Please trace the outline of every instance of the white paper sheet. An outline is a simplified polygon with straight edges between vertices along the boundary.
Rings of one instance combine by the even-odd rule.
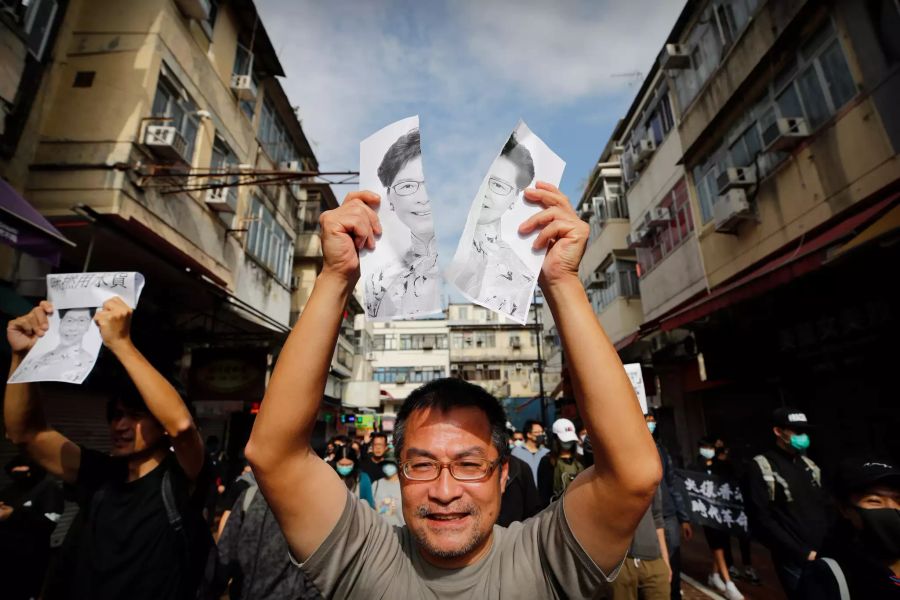
[[[647,398],[644,384],[642,371],[640,363],[623,364],[625,370],[631,381],[643,413],[646,415],[648,412]]]
[[[566,164],[521,120],[484,178],[470,209],[465,228],[452,262],[445,272],[445,277],[469,300],[506,316],[521,324],[525,324],[546,250],[534,251],[532,245],[540,230],[525,236],[518,234],[518,227],[531,216],[542,210],[541,206],[524,200],[523,191],[539,180],[558,186]],[[533,174],[528,166],[533,164]]]
[[[360,262],[366,318],[373,321],[413,318],[441,312],[440,294],[441,285],[431,205],[427,195],[419,137],[419,118],[414,116],[395,122],[362,141],[360,145],[360,189],[373,191],[381,195],[381,203],[377,211],[383,230],[374,250],[360,251]]]
[[[99,330],[93,319],[96,310],[108,299],[119,295],[132,309],[136,306],[144,285],[144,278],[140,273],[128,272],[104,273],[50,274],[47,278],[48,300],[54,305],[54,311],[49,317],[49,330],[38,340],[17,369],[9,379],[8,383],[54,381],[81,384],[92,370],[103,342]]]

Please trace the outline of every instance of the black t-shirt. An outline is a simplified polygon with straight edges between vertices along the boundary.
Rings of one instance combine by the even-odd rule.
[[[383,461],[377,463],[373,461],[371,455],[360,461],[360,469],[367,474],[373,483],[377,480],[383,478],[384,474],[382,469]]]
[[[125,459],[112,457],[83,447],[81,461],[76,485],[86,519],[78,541],[78,561],[73,577],[74,597],[95,600],[128,598],[132,600],[180,599],[193,597],[188,570],[185,538],[169,522],[162,494],[163,475],[169,471],[173,493],[183,518],[187,520],[200,515],[204,493],[192,493],[193,489],[202,491],[206,487],[198,482],[195,486],[187,478],[171,452],[158,467],[138,480],[127,482],[127,463]]]

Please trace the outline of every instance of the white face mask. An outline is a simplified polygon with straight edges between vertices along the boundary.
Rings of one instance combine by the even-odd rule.
[[[515,440],[514,442],[514,446],[516,447],[520,447],[524,445],[524,441],[522,440]]]
[[[714,458],[715,454],[715,450],[710,448],[702,448],[698,451],[702,457],[708,460]]]

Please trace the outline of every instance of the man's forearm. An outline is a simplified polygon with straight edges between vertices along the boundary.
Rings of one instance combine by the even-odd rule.
[[[309,449],[309,442],[316,419],[330,368],[343,311],[353,287],[352,283],[324,271],[318,278],[308,302],[297,323],[290,334],[279,356],[253,429],[247,451],[248,456],[256,466],[269,460],[276,460],[298,450]]]
[[[649,494],[654,491],[661,476],[660,462],[655,445],[645,423],[631,383],[613,346],[608,339],[592,309],[580,280],[575,275],[548,285],[543,291],[554,317],[560,335],[579,412],[585,422],[593,447],[595,462],[594,469],[601,477],[614,479],[620,489]]]
[[[47,424],[41,405],[34,396],[34,384],[28,383],[13,384],[8,383],[5,388],[3,412],[7,438],[14,444],[22,444],[28,442],[31,435],[47,428]],[[19,367],[24,356],[14,352],[12,356],[9,372],[10,376]]]

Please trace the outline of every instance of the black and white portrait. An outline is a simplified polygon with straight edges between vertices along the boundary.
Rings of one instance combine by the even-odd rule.
[[[36,345],[37,353],[33,349],[10,380],[14,383],[28,381],[64,381],[78,384],[85,379],[94,365],[100,344],[100,335],[96,324],[93,320],[96,308],[65,308],[54,312],[50,317],[50,326],[44,346],[51,346],[45,353]]]
[[[507,140],[498,156],[494,160],[471,207],[465,230],[452,263],[447,272],[447,278],[470,300],[522,323],[527,320],[529,308],[544,254],[532,251],[531,244],[537,232],[529,236],[519,236],[517,227],[540,208],[527,204],[523,198],[523,191],[538,179],[558,184],[565,164],[531,132],[524,123],[520,123]]]
[[[102,273],[64,273],[47,275],[47,298],[55,309],[48,317],[49,327],[43,336],[39,338],[8,381],[14,383],[53,381],[80,384],[87,378],[95,364],[102,345],[102,340],[99,329],[94,319],[97,310],[107,300],[118,295],[130,306],[135,307],[145,283],[142,274],[132,272]]]
[[[378,321],[416,317],[440,312],[440,281],[431,205],[428,198],[423,168],[418,116],[393,123],[361,143],[360,188],[379,192],[382,199],[378,212],[383,232],[373,251],[364,250],[361,254],[361,271],[366,314],[369,319]]]

